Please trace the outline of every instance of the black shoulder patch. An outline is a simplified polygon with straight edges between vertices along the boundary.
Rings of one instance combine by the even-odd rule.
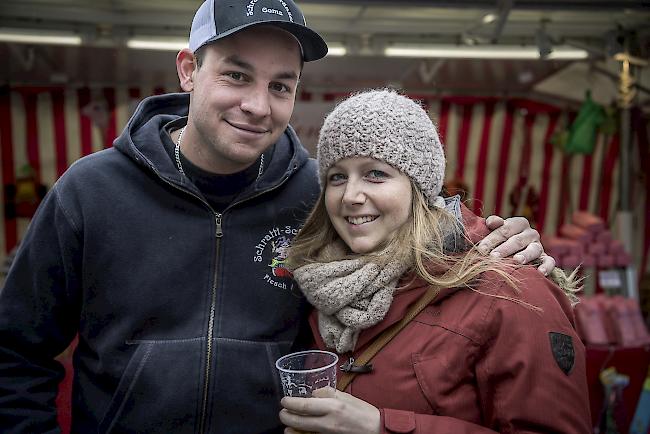
[[[575,351],[573,346],[572,337],[558,332],[549,332],[551,350],[555,360],[560,369],[568,376],[574,367],[575,359]]]

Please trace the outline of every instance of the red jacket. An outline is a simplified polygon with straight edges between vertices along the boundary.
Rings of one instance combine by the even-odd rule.
[[[515,302],[477,293],[465,288],[446,289],[372,359],[372,373],[358,374],[346,391],[380,408],[382,433],[425,433],[444,434],[481,433],[587,433],[591,431],[586,378],[584,347],[575,331],[572,308],[568,299],[561,290],[532,267],[523,265],[511,274],[518,282],[519,294],[494,272],[485,273],[474,289],[488,294],[514,297],[544,310],[539,312]],[[396,295],[384,321],[360,333],[355,353],[340,354],[341,363],[360,355],[376,336],[403,316],[409,306],[419,298],[428,287],[419,279]],[[310,322],[318,347],[325,348],[318,330],[316,312],[312,312]],[[572,364],[571,347],[574,355]]]

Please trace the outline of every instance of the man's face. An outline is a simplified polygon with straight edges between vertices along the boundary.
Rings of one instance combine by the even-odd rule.
[[[188,158],[200,167],[215,173],[226,174],[240,171],[252,165],[264,151],[276,141],[286,128],[292,114],[301,66],[301,53],[299,44],[293,36],[283,30],[268,26],[256,26],[237,33],[207,46],[201,67],[194,70],[188,125],[183,151]]]

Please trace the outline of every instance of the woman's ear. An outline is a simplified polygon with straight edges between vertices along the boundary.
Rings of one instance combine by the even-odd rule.
[[[194,55],[188,48],[184,48],[177,54],[176,63],[177,73],[179,78],[180,86],[185,92],[191,92],[193,89],[193,83],[194,73],[196,69],[196,60]]]

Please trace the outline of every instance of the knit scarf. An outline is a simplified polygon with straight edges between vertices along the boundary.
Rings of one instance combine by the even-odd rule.
[[[399,280],[408,269],[410,261],[401,262],[396,260],[380,265],[361,259],[348,259],[329,262],[316,262],[308,264],[294,270],[292,274],[307,299],[318,311],[318,319],[319,331],[327,347],[341,353],[352,351],[355,347],[360,331],[368,328],[383,320],[391,305],[395,289]],[[464,238],[453,227],[444,239],[444,247],[446,252],[456,252],[465,248]],[[438,206],[455,216],[458,221],[462,221],[459,195],[444,199],[437,197]],[[327,247],[334,252],[343,253],[346,247],[341,240]],[[387,257],[391,257],[391,252],[383,252]]]
[[[294,277],[308,300],[318,311],[318,323],[320,333],[327,347],[341,353],[354,350],[360,331],[379,323],[385,316],[392,302],[396,285],[400,278],[408,270],[408,265],[397,261],[392,261],[385,265],[380,265],[360,259],[349,259],[337,261],[307,264],[293,271]]]

